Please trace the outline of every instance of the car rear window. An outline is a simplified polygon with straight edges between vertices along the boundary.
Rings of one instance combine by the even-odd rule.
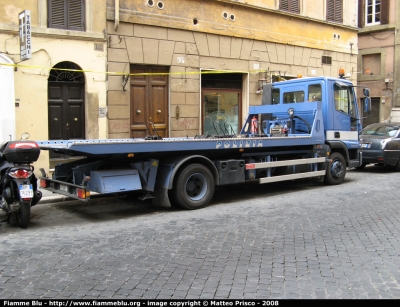
[[[363,130],[361,134],[364,135],[379,135],[383,136],[385,135],[390,136],[394,136],[397,132],[399,128],[399,126],[387,125],[388,124],[384,125],[374,125],[368,126]]]

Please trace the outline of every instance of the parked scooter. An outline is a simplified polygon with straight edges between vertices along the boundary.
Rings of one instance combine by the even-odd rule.
[[[40,149],[36,142],[21,139],[20,141],[9,141],[0,146],[0,209],[4,210],[7,214],[7,218],[5,221],[9,222],[14,213],[18,223],[21,228],[25,228],[29,225],[31,208],[39,202],[42,196],[41,192],[37,190],[37,179],[34,173],[34,167],[30,164],[38,160]]]

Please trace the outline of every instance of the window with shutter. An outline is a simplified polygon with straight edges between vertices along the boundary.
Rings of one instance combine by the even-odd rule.
[[[300,12],[300,0],[280,0],[279,5],[279,9],[283,11],[287,11],[287,12],[299,14]]]
[[[364,4],[364,10],[365,14],[363,14],[365,27],[366,26],[376,25],[383,24],[388,24],[389,22],[389,9],[390,1],[376,0],[364,0],[359,3]]]
[[[85,31],[85,0],[48,0],[48,28],[54,28],[67,30],[80,31]]]
[[[381,22],[381,0],[366,0],[365,5],[365,25],[373,25],[380,24]]]
[[[339,23],[343,23],[343,0],[327,0],[326,5],[327,9],[326,20],[329,21]]]

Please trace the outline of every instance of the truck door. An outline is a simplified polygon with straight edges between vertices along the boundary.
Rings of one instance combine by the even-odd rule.
[[[358,140],[358,122],[357,117],[358,117],[355,98],[354,91],[353,87],[346,84],[338,82],[333,82],[333,97],[331,94],[331,99],[333,99],[333,116],[334,140]]]

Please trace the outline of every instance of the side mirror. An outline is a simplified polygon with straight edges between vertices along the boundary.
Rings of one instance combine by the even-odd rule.
[[[370,95],[370,89],[368,88],[364,88],[363,91],[364,96],[369,97]]]
[[[364,112],[370,112],[371,110],[371,98],[369,97],[365,97],[364,100]]]

